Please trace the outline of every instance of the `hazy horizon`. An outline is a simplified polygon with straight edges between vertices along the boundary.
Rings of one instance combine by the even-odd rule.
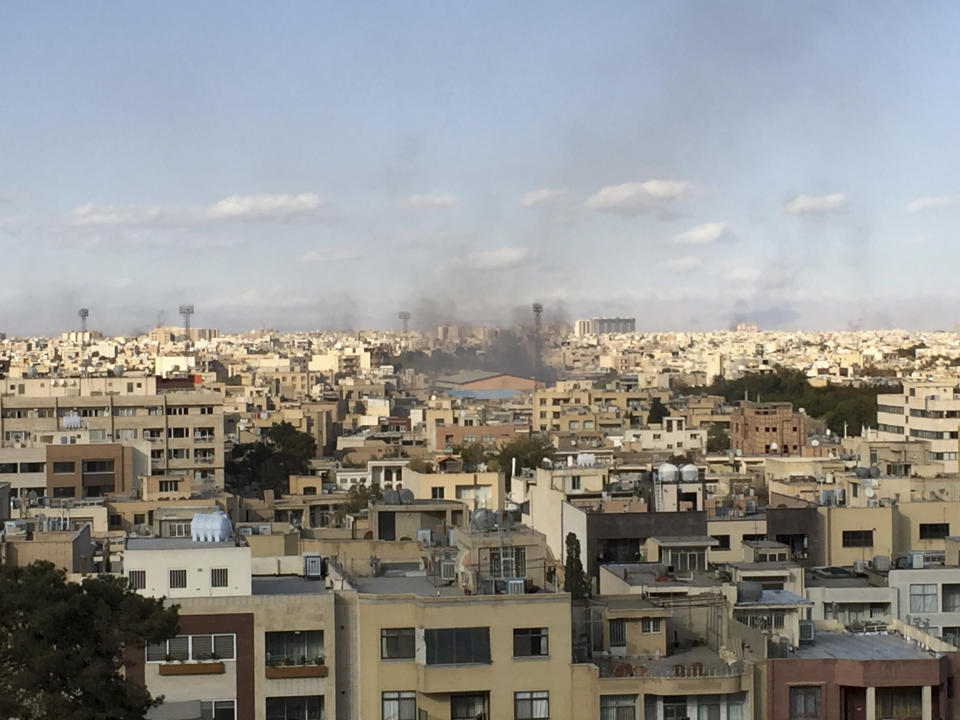
[[[960,318],[954,268],[959,264],[960,195],[956,40],[960,6],[946,2],[767,3],[749,2],[446,4],[27,3],[6,5],[0,13],[0,249],[5,275],[0,291],[0,333],[53,334],[77,327],[76,309],[91,308],[90,326],[112,335],[151,329],[164,308],[167,324],[177,324],[179,303],[196,304],[196,327],[240,328],[399,327],[398,310],[412,311],[411,325],[512,323],[537,299],[569,320],[600,315],[636,316],[638,330],[721,330],[742,319],[766,329],[953,328]]]

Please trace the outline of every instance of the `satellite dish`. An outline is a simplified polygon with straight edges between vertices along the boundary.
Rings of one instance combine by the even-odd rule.
[[[869,487],[865,488],[864,493],[866,497],[871,498],[875,496],[875,490],[872,488]]]
[[[412,504],[415,498],[414,494],[411,490],[407,489],[403,489],[399,491],[399,497],[400,503],[405,504]]]
[[[811,446],[814,447],[818,447],[820,444],[819,440],[815,439],[811,440]]]
[[[395,505],[400,504],[400,494],[396,490],[388,489],[384,491],[383,496],[384,502],[389,505]]]
[[[874,479],[879,478],[881,474],[879,468],[875,465],[870,466],[870,477]]]

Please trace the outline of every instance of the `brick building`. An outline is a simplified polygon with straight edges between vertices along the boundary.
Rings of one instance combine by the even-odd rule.
[[[741,401],[731,417],[730,428],[731,449],[740,450],[744,455],[785,454],[801,454],[807,436],[807,418],[805,414],[795,412],[790,402],[776,402],[762,403]]]

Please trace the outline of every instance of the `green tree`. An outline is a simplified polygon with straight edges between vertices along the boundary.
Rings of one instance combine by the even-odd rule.
[[[573,532],[569,532],[566,537],[566,556],[564,582],[564,591],[570,593],[573,600],[582,600],[590,595],[590,585],[581,560],[581,546],[578,538]]]
[[[647,421],[648,424],[660,424],[669,414],[669,409],[661,401],[659,397],[654,397],[648,414]]]
[[[309,462],[316,454],[317,446],[313,436],[299,431],[289,422],[282,422],[273,425],[263,433],[263,439],[256,443],[236,445],[226,466],[226,471],[233,480],[233,484],[241,488],[254,486],[282,493],[288,491],[289,476],[307,474],[309,470]]]
[[[518,474],[524,469],[535,469],[540,466],[544,459],[553,459],[555,450],[553,446],[545,436],[534,434],[528,437],[519,437],[512,441],[503,445],[496,457],[496,463],[499,470],[506,475],[506,490],[511,490],[511,476],[513,459],[516,458],[516,470]]]
[[[729,434],[726,429],[719,424],[713,424],[708,428],[707,435],[707,451],[713,453],[724,452],[730,449],[731,445]]]
[[[466,445],[454,447],[453,452],[461,457],[465,465],[475,465],[486,462],[487,450],[481,443],[475,442]]]
[[[0,717],[22,720],[142,720],[148,709],[158,704],[145,688],[124,678],[124,649],[162,641],[177,633],[177,606],[164,608],[163,600],[144,597],[130,590],[124,578],[102,576],[77,583],[68,582],[64,572],[48,562],[37,562],[24,567],[0,566]]]
[[[346,502],[338,507],[335,514],[341,525],[347,514],[358,512],[367,509],[370,503],[382,500],[383,494],[379,485],[373,485],[368,487],[365,482],[361,482],[356,485],[351,486],[347,493],[348,497]]]

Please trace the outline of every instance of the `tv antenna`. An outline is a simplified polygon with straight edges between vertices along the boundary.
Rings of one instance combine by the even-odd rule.
[[[191,338],[190,333],[191,316],[195,313],[195,308],[193,304],[183,304],[179,306],[179,313],[183,316],[185,341],[188,346]]]

